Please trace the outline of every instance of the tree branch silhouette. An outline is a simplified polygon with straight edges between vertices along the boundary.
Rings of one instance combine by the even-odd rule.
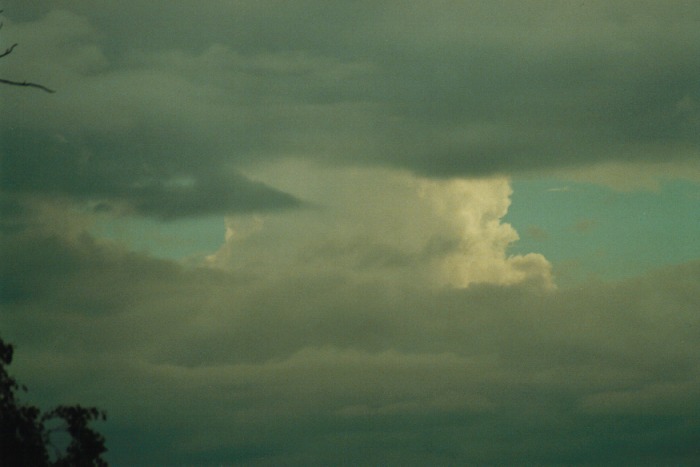
[[[0,78],[0,83],[10,85],[29,87],[37,88],[49,93],[55,93],[56,91],[48,88],[42,85],[35,83],[23,81],[21,82],[8,80]]]
[[[30,87],[37,88],[49,93],[55,93],[55,91],[40,84],[24,81],[17,81],[0,78],[0,84],[13,85],[13,86]],[[0,58],[3,58],[11,54],[18,45],[19,44],[15,43],[13,45],[7,48],[4,52],[0,53]],[[3,23],[0,21],[0,30],[3,26]],[[4,11],[0,10],[0,15]]]
[[[14,48],[18,46],[17,42],[10,47],[5,50],[1,55],[0,53],[0,58],[10,54],[14,49]],[[0,28],[2,27],[2,23],[0,23]]]

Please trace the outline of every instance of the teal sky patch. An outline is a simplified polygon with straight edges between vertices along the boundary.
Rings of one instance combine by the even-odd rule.
[[[610,279],[629,277],[661,265],[681,263],[700,257],[700,185],[684,181],[666,182],[659,191],[620,192],[600,185],[570,182],[557,179],[513,180],[512,205],[503,221],[512,224],[521,238],[508,249],[511,254],[541,253],[553,264],[557,282],[562,285],[591,277]],[[95,225],[94,234],[124,243],[129,249],[168,259],[178,260],[210,254],[218,249],[224,241],[224,220],[220,215],[166,222],[141,218],[104,220]]]
[[[573,183],[556,179],[513,180],[512,204],[503,221],[511,223],[520,235],[520,240],[511,246],[510,252],[516,254],[534,252],[541,253],[552,262],[557,281],[561,283],[593,276],[605,279],[621,278],[636,275],[645,270],[668,264],[680,263],[700,257],[700,185],[691,182],[675,181],[664,183],[659,191],[619,192],[603,186],[584,183]]]
[[[93,230],[93,234],[123,243],[128,249],[166,259],[181,260],[213,253],[223,244],[225,231],[223,216],[208,216],[200,218],[175,220],[166,222],[144,218],[125,218],[111,219],[107,218],[97,223]]]

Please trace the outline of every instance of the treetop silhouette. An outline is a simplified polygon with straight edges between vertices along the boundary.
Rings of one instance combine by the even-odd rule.
[[[33,466],[40,467],[97,467],[107,466],[107,462],[101,457],[107,450],[104,437],[89,427],[90,422],[96,420],[106,420],[105,412],[94,407],[72,406],[59,406],[44,413],[37,407],[21,402],[17,396],[18,391],[27,392],[26,386],[20,384],[7,372],[7,368],[12,362],[14,350],[12,344],[6,344],[0,337],[0,465],[7,467]],[[67,433],[70,437],[70,443],[63,450],[53,443],[57,431]],[[47,423],[54,427],[47,429]]]

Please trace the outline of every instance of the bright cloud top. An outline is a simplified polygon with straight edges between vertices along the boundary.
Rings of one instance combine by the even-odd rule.
[[[227,217],[225,242],[220,250],[206,258],[206,264],[233,270],[256,270],[273,275],[283,269],[319,271],[347,274],[350,270],[359,280],[399,278],[421,281],[431,285],[448,285],[461,288],[480,283],[510,285],[526,281],[538,282],[544,287],[552,287],[551,265],[543,256],[535,253],[524,255],[509,255],[507,249],[519,236],[509,224],[500,221],[507,212],[512,191],[507,178],[436,180],[419,178],[404,172],[374,169],[337,170],[321,168],[297,162],[266,168],[259,176],[316,206],[300,212]]]
[[[475,180],[427,181],[422,186],[424,195],[432,200],[443,222],[453,229],[458,240],[455,250],[448,253],[440,265],[445,280],[456,287],[466,287],[473,283],[489,283],[503,285],[510,285],[529,280],[541,281],[545,286],[552,287],[551,266],[542,255],[534,253],[509,256],[507,250],[510,244],[518,240],[518,235],[511,225],[500,221],[506,215],[510,202],[511,189],[508,179]]]

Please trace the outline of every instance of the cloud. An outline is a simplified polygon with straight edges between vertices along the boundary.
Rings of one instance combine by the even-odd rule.
[[[696,6],[626,3],[620,7],[592,1],[582,5],[532,6],[477,2],[423,6],[357,4],[349,6],[310,1],[295,5],[250,3],[200,5],[185,1],[164,9],[135,2],[115,4],[65,3],[56,11],[52,2],[40,2],[30,10],[10,2],[5,11],[22,19],[6,22],[6,32],[23,45],[4,65],[13,76],[29,76],[61,91],[54,96],[8,93],[2,126],[8,167],[20,164],[35,172],[43,168],[92,199],[102,196],[133,205],[134,211],[158,217],[173,216],[173,209],[148,198],[141,203],[112,192],[120,190],[143,196],[132,184],[149,184],[161,199],[178,180],[196,180],[201,189],[175,193],[177,203],[191,206],[189,215],[204,209],[198,198],[221,200],[216,212],[236,212],[295,206],[288,196],[243,180],[241,174],[258,164],[294,157],[334,166],[365,165],[389,166],[436,178],[552,171],[623,186],[629,185],[628,169],[645,172],[646,185],[669,171],[697,179],[698,139],[698,49],[700,40],[694,20],[700,13]],[[223,201],[219,173],[235,173],[226,183],[245,193]],[[54,181],[45,189],[77,195]],[[621,178],[601,167],[623,166]],[[28,174],[10,173],[10,187]],[[34,193],[43,192],[44,179],[31,188]],[[111,188],[106,195],[90,185]],[[57,162],[71,169],[54,172]],[[66,142],[57,150],[55,139]]]
[[[499,221],[507,212],[512,192],[508,181],[504,179],[481,181],[456,180],[449,182],[428,182],[423,187],[427,196],[435,202],[439,211],[452,225],[459,239],[456,250],[449,253],[443,263],[445,278],[449,284],[461,287],[466,287],[473,283],[491,283],[508,285],[539,276],[547,286],[552,286],[551,277],[551,267],[543,256],[535,253],[506,257],[507,246],[519,239],[517,232],[508,224],[504,224]]]
[[[19,344],[17,369],[32,388],[41,388],[47,400],[67,400],[79,386],[81,402],[99,404],[110,411],[110,452],[114,460],[166,463],[191,462],[322,462],[341,456],[356,463],[422,460],[509,463],[526,456],[538,463],[554,458],[576,464],[632,456],[649,443],[659,448],[670,442],[676,453],[658,453],[660,459],[692,459],[692,421],[686,409],[699,403],[695,365],[698,355],[693,302],[700,265],[693,263],[625,282],[544,293],[530,287],[479,286],[441,291],[423,287],[312,277],[289,270],[278,280],[205,269],[190,269],[120,251],[84,238],[70,241],[36,235],[31,243],[13,243],[13,256],[2,260],[16,272],[37,259],[43,263],[43,275],[25,275],[23,283],[32,292],[6,306],[2,321],[4,332]],[[667,419],[669,437],[659,436],[650,420],[631,431],[621,424],[654,418],[661,411]],[[130,452],[124,433],[136,433],[154,450]],[[678,407],[673,416],[663,407]]]
[[[474,283],[513,284],[528,280],[540,281],[547,287],[552,286],[551,265],[539,254],[509,255],[505,251],[519,236],[510,225],[500,221],[507,212],[512,191],[506,178],[441,181],[413,177],[410,173],[371,169],[320,169],[308,164],[289,162],[280,168],[273,165],[259,172],[258,176],[319,207],[302,215],[297,212],[284,216],[230,217],[227,221],[227,239],[220,251],[208,257],[208,264],[235,269],[258,270],[275,275],[282,263],[291,268],[306,268],[312,271],[345,273],[352,270],[360,277],[403,277],[406,273],[416,275],[412,279],[439,285],[466,287]]]
[[[18,344],[17,374],[45,404],[74,401],[103,406],[111,416],[105,427],[114,463],[325,463],[341,457],[355,463],[514,463],[525,456],[537,464],[554,460],[574,464],[615,462],[620,459],[685,462],[698,457],[693,436],[698,427],[687,408],[698,405],[697,287],[700,265],[694,261],[621,282],[590,282],[562,289],[543,288],[542,270],[533,272],[531,279],[505,285],[487,274],[468,287],[437,287],[425,278],[439,271],[416,254],[411,261],[358,261],[365,251],[377,252],[372,242],[340,243],[345,249],[324,248],[317,241],[385,234],[388,244],[401,238],[400,253],[422,245],[428,237],[457,232],[447,251],[460,254],[464,239],[508,239],[511,231],[497,222],[510,194],[507,181],[429,182],[423,198],[418,196],[421,183],[408,175],[327,171],[327,179],[307,191],[321,193],[332,187],[349,197],[386,195],[386,205],[373,211],[371,203],[345,205],[341,195],[327,201],[338,208],[325,230],[308,222],[326,211],[306,211],[296,225],[290,212],[230,221],[228,268],[189,267],[135,253],[85,234],[84,217],[60,218],[61,209],[38,205],[15,212],[24,228],[6,231],[1,252],[3,337]],[[298,257],[304,231],[317,246],[315,257]],[[404,230],[375,230],[403,208],[393,222],[409,222]],[[350,229],[360,217],[341,218],[353,208],[366,210],[363,229]],[[379,191],[367,194],[372,174],[387,182]],[[458,214],[467,205],[478,214],[473,225]],[[518,266],[494,259],[503,271]],[[281,247],[274,246],[283,235],[293,239]],[[132,450],[134,435],[144,446]],[[437,220],[448,222],[423,231]],[[444,212],[434,209],[437,201],[442,201]],[[465,234],[467,224],[479,231]],[[417,212],[428,218],[402,215]],[[433,253],[438,263],[446,256]],[[470,274],[484,274],[478,266]]]
[[[49,14],[36,22],[17,26],[18,41],[39,30],[41,40],[29,41],[28,45],[43,53],[30,54],[30,73],[37,69],[51,70],[52,85],[61,89],[54,100],[18,93],[6,96],[8,108],[23,110],[3,113],[2,188],[13,195],[65,196],[79,203],[87,202],[117,211],[167,219],[225,213],[273,210],[299,206],[301,202],[289,195],[246,177],[226,158],[237,146],[225,149],[225,143],[244,140],[246,130],[236,123],[235,112],[227,112],[216,102],[219,97],[216,89],[154,67],[118,69],[94,42],[96,33],[85,19],[63,10]],[[39,71],[37,81],[44,79]]]

